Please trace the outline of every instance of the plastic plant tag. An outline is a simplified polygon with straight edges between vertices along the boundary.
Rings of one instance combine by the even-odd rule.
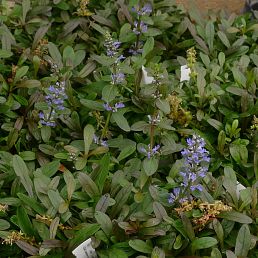
[[[187,65],[183,65],[182,67],[181,65],[181,75],[180,82],[187,81],[191,80],[190,79],[190,74],[191,72],[190,67],[189,69]]]
[[[88,239],[82,243],[75,249],[71,252],[77,257],[75,258],[97,258],[97,255],[95,250],[92,246],[91,242],[92,242],[90,237],[89,239]]]
[[[242,190],[247,188],[245,187],[240,183],[237,181],[236,192],[238,199],[239,197],[241,189]]]
[[[153,82],[154,78],[155,77],[148,76],[147,72],[144,66],[142,66],[142,83],[145,84],[151,84]]]

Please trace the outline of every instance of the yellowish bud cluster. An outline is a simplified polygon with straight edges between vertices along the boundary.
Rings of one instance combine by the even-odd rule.
[[[89,0],[81,0],[80,2],[80,6],[77,10],[77,12],[76,12],[78,16],[91,16],[92,14],[93,13],[89,11],[87,5],[89,4]]]
[[[23,233],[20,231],[21,232],[13,231],[3,240],[3,244],[7,244],[11,245],[16,242],[16,241],[21,240],[28,243],[28,244],[33,245],[35,246],[36,244],[34,237],[33,238],[29,237],[28,237]]]
[[[222,212],[225,211],[229,211],[233,208],[229,206],[224,204],[220,201],[216,200],[213,204],[206,202],[195,201],[187,202],[182,203],[180,208],[176,208],[175,210],[179,213],[191,211],[194,209],[198,209],[202,212],[202,216],[198,218],[195,218],[191,221],[195,224],[199,226],[199,230],[203,228],[209,221],[213,219],[217,216]]]
[[[1,203],[0,206],[0,211],[2,212],[6,212],[8,209],[8,205],[6,204],[2,205]]]
[[[196,71],[194,69],[194,65],[196,62],[196,55],[197,53],[194,47],[193,47],[187,50],[187,66],[190,68],[191,72],[191,77],[196,77],[197,75]]]
[[[174,94],[170,95],[168,95],[167,100],[169,103],[171,112],[167,116],[175,122],[176,122],[185,127],[187,127],[190,122],[191,122],[192,118],[192,116],[190,112],[183,109],[181,105],[182,99],[177,96]]]
[[[42,222],[49,226],[50,226],[50,225],[53,220],[50,216],[44,215],[42,216],[37,214],[36,217],[37,220]],[[58,228],[61,230],[68,230],[73,229],[69,226],[64,226],[63,224],[59,223]]]
[[[258,118],[254,115],[253,121],[252,122],[252,126],[250,127],[252,131],[253,130],[258,130]]]

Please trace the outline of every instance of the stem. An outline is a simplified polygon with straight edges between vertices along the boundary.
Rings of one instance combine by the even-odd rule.
[[[109,122],[112,114],[111,110],[108,114],[105,125],[102,131],[101,138],[102,140],[105,136],[106,138]]]
[[[142,77],[142,72],[140,68],[137,72],[135,79],[135,93],[137,97],[139,93],[139,87]],[[135,46],[135,51],[137,52],[139,48],[140,39],[141,33],[137,34],[137,36]],[[140,24],[141,20],[139,16],[138,18],[137,31],[141,32],[140,31]]]
[[[139,88],[142,77],[142,72],[140,68],[137,72],[137,74],[135,78],[135,95],[138,96],[139,94]]]
[[[153,124],[151,124],[150,129],[150,147],[151,151],[154,145],[154,137],[155,125]]]

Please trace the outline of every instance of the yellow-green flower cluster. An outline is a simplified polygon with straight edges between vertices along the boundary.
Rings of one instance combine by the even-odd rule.
[[[89,0],[81,0],[80,2],[80,6],[77,10],[77,12],[76,12],[78,16],[90,16],[92,15],[92,11],[91,13],[88,8]]]

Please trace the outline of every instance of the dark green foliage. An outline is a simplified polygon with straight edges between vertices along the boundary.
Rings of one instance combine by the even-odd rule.
[[[90,0],[86,9],[82,10],[83,1],[53,0],[28,0],[18,1],[14,4],[3,0],[0,9],[0,215],[1,257],[72,257],[72,250],[91,236],[99,257],[149,257],[153,258],[176,257],[257,257],[257,244],[258,116],[258,51],[257,47],[258,25],[248,14],[228,17],[223,13],[203,18],[196,9],[191,9],[189,14],[181,10],[170,0],[137,1],[133,0],[105,1]],[[169,203],[170,193],[179,186],[182,169],[185,165],[181,152],[186,146],[187,139],[196,133],[204,139],[211,158],[207,175],[201,181],[203,192],[193,191],[194,201],[188,210],[177,202]],[[59,104],[49,104],[49,98],[62,93],[62,82],[65,86],[64,108],[57,109]],[[180,68],[184,64],[191,69],[190,80],[180,82]],[[150,4],[153,11],[139,16],[131,7],[142,8],[145,4]],[[149,28],[139,34],[134,34],[141,26],[134,28],[134,21],[141,21]],[[53,92],[49,85],[54,85],[58,91]],[[113,53],[107,52],[110,42]],[[42,119],[53,124],[43,124]],[[117,41],[121,42],[118,47],[114,47]]]

